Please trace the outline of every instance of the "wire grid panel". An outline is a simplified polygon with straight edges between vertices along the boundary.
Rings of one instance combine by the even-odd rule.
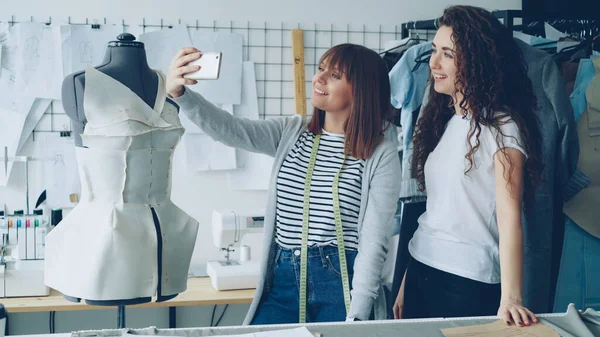
[[[163,29],[169,29],[176,25],[185,24],[189,30],[213,31],[237,33],[243,35],[243,60],[255,62],[255,69],[260,119],[286,115],[291,115],[295,113],[291,30],[302,29],[304,34],[305,71],[308,115],[312,114],[313,108],[310,104],[310,95],[312,91],[311,77],[317,70],[319,58],[332,46],[342,43],[353,43],[363,45],[378,52],[383,51],[386,42],[400,39],[400,26],[366,25],[349,24],[345,25],[329,25],[290,23],[273,23],[265,22],[259,23],[227,21],[198,22],[192,23],[153,21],[144,20],[138,24],[127,23],[123,20],[112,22],[106,19],[81,19],[76,22],[70,18],[62,22],[53,21],[51,17],[43,20],[36,20],[32,17],[25,20],[18,20],[13,17],[7,21],[11,26],[19,22],[30,21],[57,24],[85,25],[90,24],[109,24],[121,26],[124,32],[133,33],[136,37],[141,34]],[[70,122],[63,109],[60,101],[54,101],[33,132],[53,132],[70,131]]]
[[[291,115],[295,113],[291,30],[296,29],[302,29],[304,33],[305,70],[308,114],[311,115],[310,95],[312,91],[311,80],[317,69],[317,63],[322,54],[332,46],[337,44],[349,42],[363,45],[381,53],[385,42],[398,39],[400,35],[400,26],[333,25],[310,25],[295,23],[258,23],[229,21],[225,22],[214,21],[208,24],[204,23],[187,24],[188,30],[227,32],[237,33],[243,35],[243,60],[255,62],[255,68],[260,118],[266,118],[285,115]],[[158,23],[150,23],[145,20],[141,26],[127,26],[127,31],[133,33],[145,33],[162,29],[167,29],[182,22],[167,24],[162,20]],[[196,46],[201,50],[203,46]]]

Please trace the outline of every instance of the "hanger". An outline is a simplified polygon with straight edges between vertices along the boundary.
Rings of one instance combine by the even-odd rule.
[[[421,53],[423,54],[418,55],[416,59],[415,60],[415,65],[412,70],[412,72],[415,72],[421,65],[425,63],[425,64],[429,63],[430,57],[431,53],[432,55],[432,51],[430,48],[428,51]]]
[[[416,21],[413,21],[406,24],[414,23],[413,24],[413,29],[416,33],[416,37],[413,38],[413,37],[409,35],[409,37],[401,40],[401,43],[391,48],[385,50],[379,53],[379,55],[383,55],[401,47],[406,46],[409,42],[413,41],[418,42],[423,41],[427,41],[421,39],[417,30],[416,29]],[[435,26],[437,29],[437,19],[435,22]]]
[[[401,47],[406,45],[410,41],[410,37],[408,38],[402,39],[399,44],[392,47],[381,52],[379,52],[379,55],[383,55]]]
[[[570,46],[563,49],[559,52],[554,55],[555,61],[559,64],[566,61],[575,61],[580,59],[590,57],[593,44],[592,39],[587,39],[576,45]]]
[[[432,50],[430,49],[426,51],[417,56],[415,60],[415,64],[411,72],[415,72],[422,64],[428,64],[430,59],[430,55],[432,54]],[[434,19],[434,26],[437,30],[439,28],[438,21],[438,19]],[[415,30],[417,34],[417,39],[419,36],[418,37],[418,32],[416,29],[416,23],[415,21],[413,28],[413,30]]]
[[[416,40],[419,41],[420,41],[420,39],[418,31],[416,28],[416,21],[414,21],[413,24],[413,31],[415,31],[416,35]]]
[[[407,28],[412,23],[413,26],[412,29],[415,33],[415,37],[410,36],[402,40],[401,43],[393,47],[383,51],[378,54],[384,55],[396,49],[406,45],[410,42],[413,41],[419,42],[423,41],[424,42],[429,40],[420,38],[420,36],[416,26],[417,21],[412,21],[406,23]],[[412,70],[412,72],[416,71],[423,63],[429,63],[429,56],[432,52],[431,49],[417,56],[415,60],[415,65]],[[433,26],[436,30],[439,27],[437,18],[433,20]],[[396,60],[392,60],[394,64],[400,59],[401,55],[399,55]]]
[[[548,42],[544,42],[542,43],[532,44],[531,46],[540,50],[542,50],[550,54],[556,54],[557,52],[557,45],[558,41],[552,41]]]
[[[544,21],[532,21],[527,24],[527,26],[520,26],[522,27],[521,32],[527,34],[534,36],[542,36],[541,32],[545,31],[544,30]],[[519,30],[517,29],[512,29],[515,30]]]

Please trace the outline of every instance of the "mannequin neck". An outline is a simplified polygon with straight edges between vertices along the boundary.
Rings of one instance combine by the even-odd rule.
[[[106,50],[103,65],[113,68],[121,68],[138,71],[142,73],[154,73],[147,63],[145,48],[120,46],[118,47],[113,47],[109,46]]]
[[[158,78],[156,72],[151,69],[147,62],[144,48],[127,46],[108,46],[105,55],[103,64],[96,68],[99,70],[123,84],[144,100],[146,104],[153,107],[157,93]]]

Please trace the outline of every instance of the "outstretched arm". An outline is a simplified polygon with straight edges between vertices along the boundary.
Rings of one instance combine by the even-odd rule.
[[[284,130],[291,117],[285,118],[277,118],[266,120],[253,120],[235,117],[216,106],[197,93],[187,89],[183,86],[197,84],[196,80],[183,78],[185,74],[198,70],[198,66],[188,65],[188,63],[201,57],[201,52],[191,46],[180,50],[171,62],[166,81],[167,92],[180,107],[182,112],[208,135],[215,140],[233,147],[274,156],[281,139]]]

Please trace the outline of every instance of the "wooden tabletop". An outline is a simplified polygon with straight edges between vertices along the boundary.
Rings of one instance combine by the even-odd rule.
[[[159,303],[155,302],[129,306],[127,308],[177,307],[180,306],[194,306],[224,304],[242,304],[251,302],[256,289],[242,290],[217,291],[210,285],[210,278],[206,277],[204,278],[188,278],[187,290],[171,300]],[[100,310],[112,309],[117,307],[103,306],[91,306],[84,303],[75,303],[68,301],[57,291],[52,289],[49,296],[39,297],[5,298],[0,301],[9,313],[30,312],[65,311],[86,310]]]

